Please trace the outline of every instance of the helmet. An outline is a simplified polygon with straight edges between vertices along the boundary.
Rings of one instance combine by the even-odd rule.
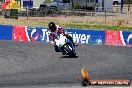
[[[53,32],[57,31],[56,30],[56,26],[54,22],[50,22],[48,25],[49,29]]]

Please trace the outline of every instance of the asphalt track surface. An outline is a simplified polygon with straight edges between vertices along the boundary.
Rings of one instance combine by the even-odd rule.
[[[68,56],[64,56],[60,53],[55,53],[54,48],[50,43],[44,44],[40,42],[33,43],[29,42],[19,42],[13,41],[15,42],[9,41],[0,41],[0,87],[10,87],[15,88],[19,87],[21,88],[25,88],[27,87],[24,86],[29,86],[26,88],[30,88],[31,87],[36,88],[38,88],[33,86],[39,86],[39,88],[55,86],[58,87],[62,87],[62,86],[66,87],[73,86],[81,86],[81,81],[77,80],[81,77],[81,69],[84,65],[85,71],[86,69],[89,73],[89,78],[92,79],[128,79],[132,80],[132,47],[107,46],[99,45],[79,45],[76,50],[77,50],[77,57],[75,58],[69,58]]]

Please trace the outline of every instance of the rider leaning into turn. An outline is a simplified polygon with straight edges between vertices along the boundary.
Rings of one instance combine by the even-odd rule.
[[[78,44],[74,42],[72,37],[70,35],[66,34],[64,30],[63,30],[61,26],[60,28],[60,26],[55,24],[54,22],[51,22],[48,24],[49,30],[47,31],[55,36],[52,36],[53,38],[50,37],[50,33],[49,36],[49,40],[53,42],[51,43],[55,43],[54,40],[57,39],[58,39],[59,35],[59,34],[63,34],[64,35],[69,39],[70,39],[74,46],[78,46]],[[59,52],[57,51],[59,51],[57,46],[55,45],[54,44],[55,48],[55,51]]]

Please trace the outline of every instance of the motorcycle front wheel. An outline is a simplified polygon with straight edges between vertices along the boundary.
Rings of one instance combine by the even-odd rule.
[[[68,45],[67,44],[65,48],[64,46],[65,51],[67,52],[70,57],[75,57],[76,55],[75,51]]]

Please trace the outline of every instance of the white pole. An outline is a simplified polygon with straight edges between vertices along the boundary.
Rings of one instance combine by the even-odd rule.
[[[127,10],[126,19],[127,25],[129,22],[128,21],[128,17],[129,13]]]

